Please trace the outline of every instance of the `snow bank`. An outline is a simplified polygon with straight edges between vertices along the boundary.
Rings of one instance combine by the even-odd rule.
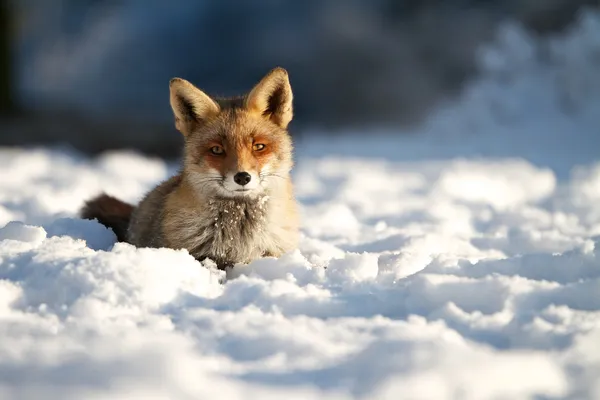
[[[388,142],[348,140],[344,148],[317,142],[300,144],[294,179],[302,205],[303,233],[300,248],[278,259],[267,258],[236,267],[226,276],[210,262],[198,263],[186,251],[139,249],[115,241],[114,234],[95,222],[77,220],[74,213],[85,199],[103,190],[132,202],[172,171],[165,163],[128,153],[112,153],[95,160],[44,150],[0,150],[0,377],[0,398],[89,399],[141,398],[384,399],[600,398],[600,347],[600,163],[565,151],[562,159],[549,142],[570,136],[575,126],[589,139],[594,117],[583,101],[577,114],[567,114],[550,101],[537,103],[536,111],[524,113],[510,125],[479,111],[480,101],[470,100],[474,91],[508,103],[522,96],[521,83],[539,91],[554,75],[524,67],[501,93],[492,89],[501,82],[493,74],[467,91],[462,101],[432,116],[427,129],[453,123],[450,130],[479,115],[481,137],[452,146],[436,145],[429,134]],[[517,146],[506,158],[496,136],[513,143],[522,143],[522,134],[551,138]],[[595,20],[586,22],[562,42],[579,45]],[[560,177],[556,166],[569,166],[566,176]],[[387,159],[372,157],[379,145]],[[518,60],[530,58],[528,46]],[[327,150],[338,155],[318,156]],[[503,66],[497,57],[493,68]]]
[[[24,219],[0,230],[0,398],[247,398],[248,392],[259,398],[397,398],[399,393],[408,398],[525,398],[537,396],[590,396],[599,393],[594,374],[600,371],[600,357],[593,338],[600,338],[600,242],[593,238],[600,229],[599,204],[593,190],[597,177],[598,165],[580,166],[566,183],[557,182],[552,172],[519,160],[490,161],[461,159],[430,164],[331,158],[301,162],[297,171],[299,196],[303,199],[304,233],[300,249],[279,259],[267,258],[234,269],[227,278],[210,263],[200,264],[185,252],[166,249],[138,249],[115,241],[114,234],[94,221],[76,220],[56,192],[71,193],[69,203],[81,203],[98,185],[119,175],[124,187],[145,187],[151,180],[148,166],[158,163],[130,154],[111,155],[91,163],[51,152],[23,151],[6,159],[13,177],[27,177],[13,190],[3,190],[2,208],[9,219]],[[131,167],[121,173],[107,169],[102,160],[115,158]],[[30,179],[35,164],[54,166]],[[154,180],[162,179],[167,167],[154,167]],[[50,206],[30,214],[31,207],[44,201]],[[73,163],[88,178],[73,177]]]
[[[529,33],[516,24],[509,23],[502,26],[494,43],[481,49],[478,56],[480,76],[466,86],[457,99],[443,103],[427,119],[425,123],[398,137],[397,133],[384,130],[369,132],[353,132],[354,140],[347,140],[347,135],[312,137],[300,147],[306,152],[324,156],[333,154],[392,158],[402,160],[440,159],[445,160],[461,156],[465,157],[524,158],[536,165],[552,168],[560,179],[567,178],[573,164],[587,164],[597,161],[599,152],[600,100],[600,13],[595,10],[580,13],[578,20],[564,35],[540,37]]]

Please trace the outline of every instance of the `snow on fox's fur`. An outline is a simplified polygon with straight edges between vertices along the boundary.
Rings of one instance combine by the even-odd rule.
[[[103,194],[87,202],[81,212],[82,218],[95,219],[114,230],[119,239],[140,247],[186,248],[197,259],[211,258],[222,268],[239,262],[246,263],[263,256],[278,256],[297,247],[298,220],[290,173],[293,164],[291,139],[286,129],[292,118],[292,92],[287,73],[283,68],[276,68],[264,77],[246,96],[224,99],[212,98],[185,80],[176,77],[170,81],[170,101],[175,117],[175,126],[185,137],[185,149],[182,171],[156,187],[135,208],[119,200]]]

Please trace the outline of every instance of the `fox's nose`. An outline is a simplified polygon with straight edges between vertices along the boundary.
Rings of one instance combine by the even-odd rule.
[[[251,181],[251,176],[249,173],[245,172],[239,172],[235,174],[233,178],[236,183],[242,186],[246,185],[247,184]]]

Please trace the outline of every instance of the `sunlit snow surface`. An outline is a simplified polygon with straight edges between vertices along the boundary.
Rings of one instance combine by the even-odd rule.
[[[572,33],[541,45],[515,28],[506,27],[497,46],[481,55],[489,75],[468,87],[459,100],[434,112],[421,131],[392,138],[361,131],[350,137],[299,140],[294,178],[303,216],[301,249],[277,259],[263,259],[235,269],[227,281],[208,264],[202,266],[184,251],[141,249],[115,242],[114,234],[95,222],[74,218],[83,200],[103,190],[133,202],[174,170],[170,164],[128,153],[113,153],[91,160],[56,150],[0,150],[0,271],[0,398],[40,399],[288,399],[447,399],[600,398],[600,201],[599,126],[600,85],[598,17],[590,14]]]

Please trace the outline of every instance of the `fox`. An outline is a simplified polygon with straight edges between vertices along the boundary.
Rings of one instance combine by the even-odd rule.
[[[174,115],[175,127],[183,136],[184,141],[182,163],[178,173],[157,185],[135,206],[103,193],[85,202],[79,213],[83,219],[94,219],[114,231],[118,241],[126,242],[138,247],[185,249],[199,261],[210,259],[216,263],[219,269],[226,269],[240,263],[245,264],[262,257],[278,257],[297,248],[299,235],[298,205],[295,198],[291,175],[293,164],[293,146],[288,126],[293,117],[293,96],[287,70],[277,66],[265,76],[245,95],[227,98],[210,96],[185,79],[173,77],[169,84],[169,100]]]

